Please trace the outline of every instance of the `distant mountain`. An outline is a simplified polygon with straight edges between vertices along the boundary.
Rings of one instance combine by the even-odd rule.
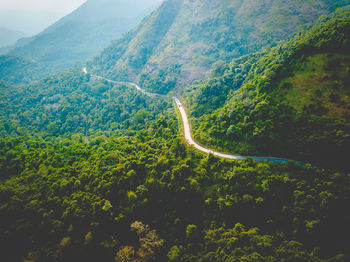
[[[88,0],[87,2],[70,14],[66,16],[39,34],[23,41],[19,42],[15,49],[10,52],[9,55],[23,57],[34,61],[41,64],[45,69],[46,75],[66,69],[72,66],[79,61],[83,61],[99,52],[112,40],[121,37],[123,33],[127,32],[138,24],[144,16],[157,6],[158,0]]]
[[[39,11],[34,11],[12,10],[0,10],[0,27],[8,28],[15,31],[19,31],[25,33],[25,35],[30,36],[40,33],[43,30],[57,21],[65,15],[59,12]]]
[[[18,31],[16,31],[5,28],[0,27],[0,47],[3,47],[15,44],[16,41],[20,38],[24,37],[25,35],[25,33]]]
[[[116,79],[137,81],[144,87],[165,93],[177,86],[183,86],[195,80],[204,78],[213,63],[219,61],[228,62],[239,56],[260,50],[263,47],[276,45],[279,41],[285,39],[305,24],[314,22],[320,15],[329,13],[339,6],[350,4],[350,0],[314,0],[300,1],[288,0],[284,1],[276,0],[225,0],[221,1],[203,0],[166,0],[160,8],[145,19],[141,25],[120,40],[115,42],[104,50],[101,54],[88,64],[90,71]]]

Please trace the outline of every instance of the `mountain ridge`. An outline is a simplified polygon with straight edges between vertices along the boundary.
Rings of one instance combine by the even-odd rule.
[[[73,66],[78,62],[83,62],[99,52],[112,40],[120,37],[139,23],[143,17],[156,7],[158,0],[149,0],[145,1],[137,0],[130,1],[122,0],[111,0],[97,1],[89,0],[71,13],[65,16],[38,34],[29,38],[23,39],[7,54],[11,56],[19,56],[30,60],[34,60],[46,69],[45,75],[49,75],[55,73],[60,72]],[[38,78],[34,74],[33,79]]]
[[[166,0],[161,7],[143,21],[138,27],[125,37],[106,48],[103,52],[88,63],[89,71],[115,79],[138,81],[140,85],[147,89],[155,88],[165,94],[176,87],[182,87],[195,80],[203,79],[214,62],[221,60],[228,62],[235,58],[259,50],[268,45],[272,46],[298,30],[297,28],[305,24],[314,22],[320,15],[330,13],[336,6],[343,6],[350,3],[350,1],[319,1],[309,0],[304,2],[267,0],[263,1],[249,0],[242,1],[236,0],[228,0],[217,2],[210,1]],[[171,25],[167,24],[163,27],[153,19],[160,16],[171,9],[177,15]],[[160,28],[168,31],[155,47],[153,42],[148,42],[144,35],[150,35],[155,28]]]

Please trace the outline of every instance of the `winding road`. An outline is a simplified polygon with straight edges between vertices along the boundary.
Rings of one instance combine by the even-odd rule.
[[[180,100],[176,97],[172,97],[175,102],[178,109],[180,113],[183,125],[184,138],[189,145],[204,153],[208,154],[212,154],[219,157],[227,159],[239,160],[243,160],[248,158],[252,159],[256,161],[269,161],[279,163],[286,163],[293,160],[288,159],[272,157],[243,156],[237,155],[228,154],[217,152],[202,146],[194,140],[191,131],[190,123],[186,112],[183,105]],[[130,85],[136,88],[136,89],[144,94],[151,96],[156,96],[165,97],[167,96],[155,93],[148,92],[144,90],[138,85],[132,82],[128,82],[114,81],[103,77],[90,74],[90,76],[98,79],[102,79],[111,83],[125,84]],[[88,75],[87,69],[83,67],[83,72]],[[305,165],[304,163],[295,161],[300,165]]]

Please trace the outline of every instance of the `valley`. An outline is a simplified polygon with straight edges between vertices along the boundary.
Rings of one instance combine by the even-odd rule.
[[[347,262],[350,258],[350,185],[350,0],[221,0],[88,0],[78,8],[34,37],[21,39],[7,54],[0,56],[0,247],[0,261],[13,262],[229,262]]]
[[[211,150],[198,144],[193,138],[191,130],[191,126],[185,109],[183,105],[180,100],[176,97],[172,97],[180,113],[181,119],[182,124],[183,122],[183,132],[184,138],[187,144],[194,147],[198,150],[206,154],[212,154],[219,157],[227,159],[242,160],[249,158],[253,159],[255,161],[269,161],[279,163],[285,163],[292,160],[280,158],[270,157],[245,156],[226,154]],[[165,95],[155,93],[151,93],[146,91],[136,84],[131,82],[129,83],[115,81],[105,78],[101,76],[91,75],[91,76],[99,79],[103,79],[109,82],[113,82],[123,84],[131,85],[144,94],[151,96],[160,96],[166,99]],[[83,67],[83,73],[88,74],[86,67]],[[304,165],[302,162],[298,162],[299,164]]]

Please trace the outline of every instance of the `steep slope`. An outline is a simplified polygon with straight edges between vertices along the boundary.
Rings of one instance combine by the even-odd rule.
[[[47,74],[71,67],[78,61],[83,61],[101,51],[111,40],[119,38],[124,33],[130,30],[139,23],[146,14],[156,7],[158,0],[135,0],[131,1],[123,0],[88,0],[85,4],[70,14],[60,20],[39,34],[27,40],[25,44],[21,43],[13,50],[8,55],[20,56],[34,60],[44,65]]]
[[[306,1],[252,0],[226,0],[222,1],[200,0],[167,0],[157,11],[147,17],[142,24],[122,39],[114,43],[103,51],[102,54],[89,63],[89,67],[96,73],[119,79],[137,80],[144,87],[166,93],[174,87],[186,84],[194,80],[203,78],[213,63],[220,60],[227,62],[242,55],[257,51],[267,45],[274,45],[279,41],[285,39],[302,25],[315,21],[320,15],[329,13],[339,6],[343,6],[350,3],[350,0],[340,1],[318,1],[310,0]]]
[[[320,18],[312,30],[297,36],[286,43],[271,50],[243,57],[221,67],[216,70],[217,76],[196,87],[189,101],[194,119],[196,138],[206,145],[210,145],[231,152],[246,154],[271,154],[313,162],[325,167],[349,169],[348,158],[350,154],[350,67],[350,7],[335,11],[333,15]]]

